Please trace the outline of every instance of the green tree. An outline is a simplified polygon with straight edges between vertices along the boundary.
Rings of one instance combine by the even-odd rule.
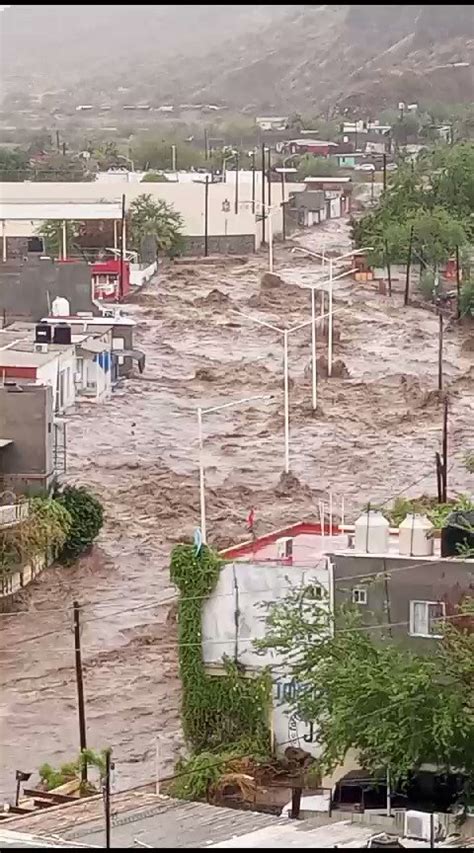
[[[463,281],[461,289],[460,308],[461,316],[464,317],[474,319],[474,279],[468,279],[470,280]]]
[[[0,148],[0,181],[24,181],[28,174],[28,158],[25,152],[18,148]]]
[[[98,535],[103,525],[103,507],[96,497],[91,494],[85,487],[66,486],[56,497],[56,501],[68,511],[71,518],[71,526],[59,556],[61,562],[68,564],[74,561],[84,552],[89,549]]]
[[[340,169],[335,161],[322,157],[309,154],[305,154],[300,157],[295,157],[294,164],[298,171],[295,177],[300,181],[308,177],[330,177],[340,175]]]
[[[169,182],[165,174],[158,172],[151,171],[145,174],[141,179],[141,183],[156,182],[160,183],[161,182]]]
[[[72,181],[76,182],[92,181],[95,177],[94,169],[90,166],[86,160],[76,155],[67,154],[64,156],[58,153],[52,153],[39,159],[37,158],[30,163],[30,179],[34,181],[53,182]]]
[[[54,258],[59,258],[62,256],[63,242],[63,220],[45,220],[38,228],[36,233],[44,239],[45,248],[46,254]],[[68,251],[71,249],[73,242],[79,234],[80,226],[77,221],[66,221],[66,236]]]
[[[343,762],[349,749],[356,750],[363,766],[373,771],[383,773],[389,768],[394,780],[401,781],[424,762],[431,761],[443,767],[464,767],[472,778],[474,767],[474,716],[471,705],[472,689],[467,703],[465,683],[469,677],[474,685],[474,657],[469,658],[466,648],[472,649],[472,639],[467,641],[463,623],[449,627],[449,642],[441,643],[430,657],[423,657],[396,645],[381,627],[370,632],[362,622],[360,614],[351,608],[338,608],[333,621],[326,601],[316,602],[307,589],[292,591],[286,599],[271,608],[267,622],[268,636],[258,645],[273,649],[283,661],[283,670],[289,673],[301,687],[292,703],[302,718],[315,723],[322,752],[322,766],[328,770]]]
[[[155,199],[149,194],[142,194],[135,199],[130,206],[129,215],[129,227],[130,241],[136,251],[140,252],[144,239],[150,237],[154,239],[157,251],[162,254],[172,257],[180,253],[183,241],[182,231],[183,221],[180,213],[175,210],[173,206],[161,199]]]

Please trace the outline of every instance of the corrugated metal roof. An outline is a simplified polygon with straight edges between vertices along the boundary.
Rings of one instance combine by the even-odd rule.
[[[202,803],[182,801],[143,792],[129,792],[112,796],[112,847],[132,847],[135,839],[155,847],[188,848],[205,847],[243,835],[254,830],[280,824],[286,824],[287,820],[264,814],[217,807]],[[4,829],[24,831],[43,836],[52,836],[82,844],[105,847],[103,797],[94,797],[87,800],[51,808],[28,817],[14,818],[3,823]]]

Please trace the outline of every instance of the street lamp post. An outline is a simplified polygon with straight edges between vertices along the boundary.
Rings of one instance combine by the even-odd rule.
[[[333,258],[328,258],[329,272],[328,303],[328,354],[327,358],[328,364],[328,377],[332,376],[333,344],[333,281],[353,272],[354,270],[347,271],[340,276],[334,277],[333,275],[334,263],[344,259],[353,257],[372,250],[374,247],[364,247],[359,249],[353,250]],[[292,251],[298,250],[315,257],[322,259],[324,265],[325,255],[297,247]]]
[[[282,328],[278,327],[273,324],[251,315],[238,311],[236,313],[257,324],[270,329],[283,337],[283,374],[284,402],[284,467],[285,473],[289,473],[290,467],[290,444],[289,421],[289,380],[288,357],[288,339],[289,335],[313,323],[313,319],[304,322],[290,328]]]
[[[243,201],[238,204],[245,206],[251,206],[254,211],[256,208],[261,210],[263,217],[268,219],[268,256],[269,272],[273,273],[273,230],[272,217],[281,209],[280,206],[274,205],[270,206],[263,202],[257,200]]]
[[[197,407],[198,436],[199,450],[199,482],[200,504],[200,523],[202,539],[203,544],[207,542],[207,529],[206,514],[205,491],[204,441],[203,440],[203,415],[205,415],[248,403],[265,400],[273,399],[273,395],[258,395],[252,397],[244,398],[215,406],[205,408],[201,407]]]

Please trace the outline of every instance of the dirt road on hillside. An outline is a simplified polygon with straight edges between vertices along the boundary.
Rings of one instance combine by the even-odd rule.
[[[69,478],[91,486],[104,501],[107,517],[105,529],[93,554],[71,569],[51,569],[27,593],[16,614],[0,617],[2,748],[1,794],[9,798],[13,794],[15,769],[35,770],[43,760],[54,764],[78,753],[71,603],[76,598],[84,604],[83,633],[88,734],[91,747],[113,746],[118,788],[148,780],[154,774],[156,736],[160,736],[161,770],[169,771],[181,746],[174,624],[166,621],[168,607],[159,604],[173,596],[168,577],[168,555],[173,542],[191,534],[198,523],[196,407],[261,394],[274,394],[274,399],[210,415],[204,420],[209,541],[220,546],[245,537],[245,519],[251,506],[255,507],[257,533],[316,514],[317,502],[333,490],[336,505],[344,494],[347,516],[354,516],[366,501],[381,502],[400,492],[411,494],[435,490],[434,453],[440,447],[441,403],[436,390],[437,350],[437,317],[422,309],[402,307],[401,291],[391,299],[378,295],[373,286],[342,279],[335,288],[335,358],[342,363],[346,377],[318,378],[319,407],[315,416],[311,413],[310,332],[305,328],[290,339],[291,478],[282,478],[283,454],[282,347],[278,333],[259,327],[238,312],[255,315],[282,327],[310,319],[310,293],[297,285],[322,277],[317,262],[278,247],[276,267],[286,282],[282,287],[261,288],[260,280],[267,263],[264,255],[242,262],[224,258],[213,264],[180,265],[166,269],[128,308],[140,323],[137,345],[147,352],[146,372],[126,382],[106,405],[80,404],[68,420]],[[450,491],[474,490],[462,463],[462,451],[472,444],[474,355],[463,347],[463,333],[446,329],[445,369],[450,388]],[[344,250],[348,245],[347,228],[336,227],[307,236],[300,242],[310,248]],[[319,333],[318,354],[323,361],[326,344]]]

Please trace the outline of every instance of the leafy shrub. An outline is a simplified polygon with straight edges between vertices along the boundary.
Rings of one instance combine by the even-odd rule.
[[[72,562],[91,546],[103,526],[103,508],[100,502],[84,487],[67,486],[62,492],[57,495],[57,501],[69,512],[71,519],[71,527],[58,558],[67,564]]]

